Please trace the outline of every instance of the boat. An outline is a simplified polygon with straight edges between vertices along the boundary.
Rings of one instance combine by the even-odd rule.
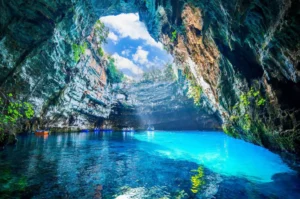
[[[87,129],[83,129],[79,132],[89,132],[89,130]]]
[[[150,125],[147,129],[147,131],[154,131],[155,130],[153,126],[150,127]]]
[[[130,127],[126,128],[123,128],[122,131],[125,132],[134,132],[134,128]]]
[[[114,130],[110,129],[100,129],[100,131],[107,132],[112,132]]]
[[[94,132],[111,132],[114,131],[110,128],[96,128],[95,127]]]
[[[49,131],[45,130],[36,130],[35,133],[35,135],[40,135],[38,136],[43,135],[49,135]]]

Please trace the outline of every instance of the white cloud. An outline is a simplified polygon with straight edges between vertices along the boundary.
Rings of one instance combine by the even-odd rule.
[[[124,50],[120,53],[124,56],[129,56],[131,52],[131,50],[127,49],[125,50]]]
[[[108,35],[108,39],[112,40],[115,44],[118,40],[118,37],[115,33],[110,31]]]
[[[136,53],[132,55],[133,59],[136,63],[142,64],[146,64],[150,61],[148,61],[148,56],[149,52],[144,50],[143,50],[141,46],[138,46]]]
[[[118,69],[122,71],[123,70],[128,70],[132,72],[133,74],[137,76],[142,74],[143,72],[139,67],[130,60],[126,58],[119,55],[119,54],[116,53],[111,56],[115,59],[115,61],[116,65]]]
[[[145,24],[139,21],[139,15],[137,14],[132,13],[130,14],[122,14],[115,16],[110,16],[102,17],[101,20],[104,23],[111,29],[112,29],[118,33],[121,38],[129,37],[132,39],[136,40],[140,39],[145,40],[146,44],[162,49],[163,49],[163,45],[159,42],[157,42],[151,37],[146,28]]]

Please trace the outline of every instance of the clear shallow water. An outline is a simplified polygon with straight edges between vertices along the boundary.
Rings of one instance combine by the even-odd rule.
[[[244,198],[300,198],[300,178],[284,164],[278,156],[264,149],[242,141],[230,138],[219,132],[157,132],[123,133],[119,132],[109,133],[87,133],[53,134],[48,137],[37,137],[33,135],[18,136],[19,141],[16,146],[7,148],[0,152],[0,198],[121,198]],[[191,179],[197,178],[202,186],[195,186]],[[202,176],[197,170],[203,172]]]
[[[181,132],[165,132],[149,132],[141,134],[135,134],[134,137],[139,140],[148,142],[163,146],[162,148],[157,148],[154,152],[169,158],[187,160],[201,164],[213,171],[221,174],[241,177],[245,177],[250,180],[265,182],[269,182],[272,181],[272,176],[277,173],[292,172],[282,161],[278,155],[272,153],[266,149],[240,140],[229,137],[223,133],[219,132],[187,132],[189,133]]]

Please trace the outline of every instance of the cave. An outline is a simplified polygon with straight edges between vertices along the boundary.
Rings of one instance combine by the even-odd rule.
[[[300,145],[300,78],[299,65],[300,39],[299,2],[294,0],[270,2],[263,0],[254,1],[200,0],[77,0],[35,1],[14,0],[0,2],[0,39],[0,197],[11,198],[216,198],[300,198]]]

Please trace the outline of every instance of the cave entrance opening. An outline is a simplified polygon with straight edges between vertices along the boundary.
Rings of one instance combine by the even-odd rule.
[[[117,91],[116,98],[116,104],[109,119],[113,126],[119,129],[131,127],[138,129],[146,129],[153,126],[160,129],[186,129],[190,127],[195,128],[195,125],[190,122],[181,122],[180,114],[185,121],[193,121],[193,118],[188,118],[187,114],[191,114],[190,109],[193,104],[185,110],[183,105],[178,98],[173,97],[177,95],[183,84],[178,84],[178,72],[173,58],[161,42],[155,40],[148,31],[146,25],[141,21],[138,13],[123,13],[118,15],[101,17],[100,20],[108,30],[106,42],[103,42],[102,47],[103,51],[109,62],[107,68],[107,83],[112,86],[113,90]],[[181,123],[186,123],[185,127],[179,127]]]
[[[147,29],[145,24],[141,21],[138,13],[123,13],[118,15],[101,17],[100,21],[108,28],[108,32],[106,42],[103,43],[102,47],[106,55],[112,64],[108,64],[108,79],[109,83],[120,83],[121,79],[125,83],[149,82],[166,81],[173,77],[173,75],[168,73],[176,70],[173,63],[173,58],[166,50],[161,42],[158,42],[153,39]],[[115,72],[113,64],[121,74]],[[120,74],[123,78],[118,78]]]
[[[194,104],[195,101],[199,102],[201,93],[199,88],[189,84],[176,65],[173,58],[161,42],[156,41],[151,35],[152,27],[147,27],[140,19],[139,14],[135,13],[123,14],[101,17],[98,22],[107,28],[106,41],[102,43],[103,55],[108,60],[107,69],[107,78],[108,86],[111,86],[115,97],[109,119],[103,122],[106,126],[110,126],[116,129],[133,128],[137,130],[145,130],[151,127],[161,130],[186,130],[211,129],[219,125],[217,119],[213,116],[209,115]]]

